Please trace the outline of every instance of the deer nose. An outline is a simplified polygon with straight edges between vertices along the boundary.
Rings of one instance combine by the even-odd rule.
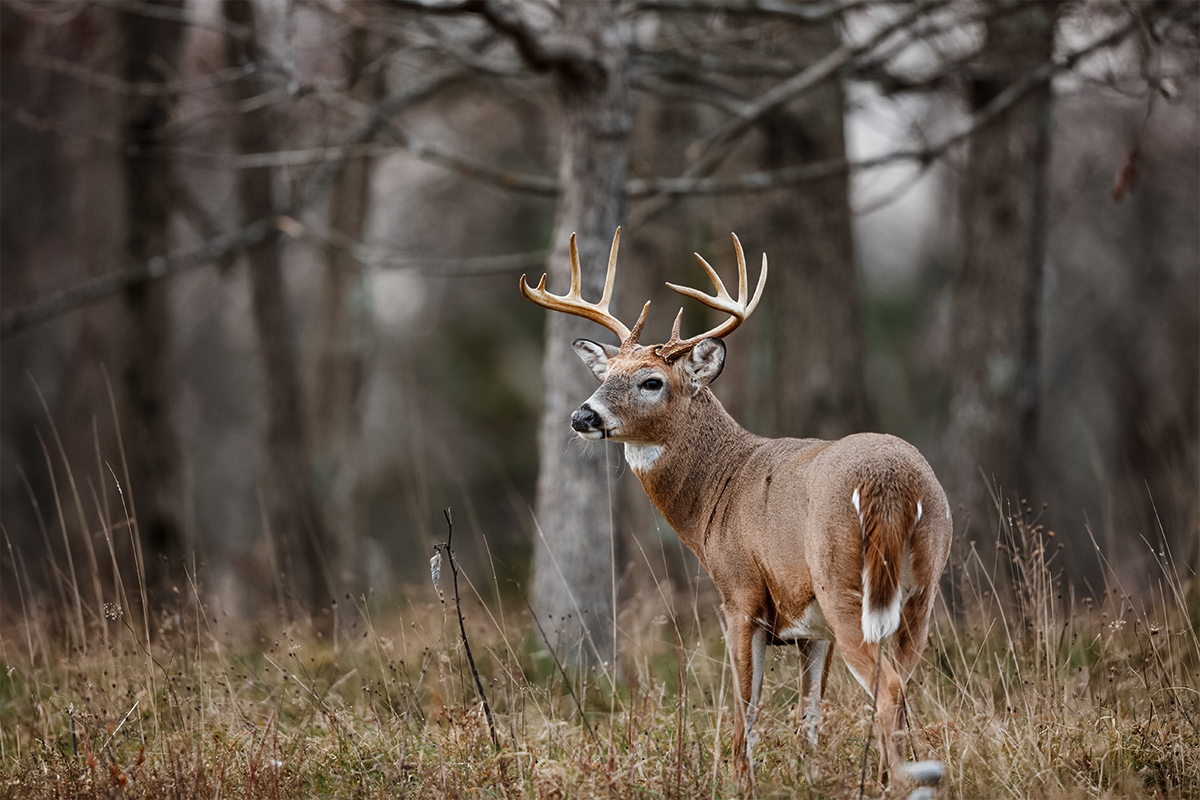
[[[572,413],[571,420],[571,426],[574,431],[579,432],[585,432],[602,429],[602,420],[599,414],[586,403],[585,403]]]

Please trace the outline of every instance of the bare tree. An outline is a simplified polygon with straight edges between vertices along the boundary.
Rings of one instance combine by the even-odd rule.
[[[848,171],[786,193],[769,206],[770,241],[779,278],[775,293],[775,363],[775,435],[808,436],[831,439],[869,428],[864,377],[864,330],[854,252]],[[794,111],[772,118],[767,130],[769,146],[779,163],[767,163],[768,168],[846,158],[844,124],[846,113],[845,91],[838,75],[818,85]],[[833,20],[814,23],[798,33],[797,50],[810,65],[841,44]]]
[[[274,555],[273,568],[282,573],[281,587],[290,593],[302,613],[309,613],[317,623],[331,598],[325,570],[328,556],[323,517],[314,490],[311,455],[287,297],[283,280],[282,241],[277,231],[246,247],[245,256],[250,278],[252,311],[262,377],[262,403],[261,500],[267,542]],[[272,89],[265,77],[258,43],[254,4],[240,0],[222,0],[223,18],[245,34],[225,38],[228,63],[244,68],[243,76],[232,83],[233,100],[239,105],[232,129],[236,151],[245,154],[273,153],[279,149],[280,120],[263,96]],[[243,219],[246,224],[272,216],[276,208],[270,167],[252,167],[238,172],[238,191]]]
[[[810,436],[831,439],[869,428],[864,375],[864,330],[854,252],[848,171],[840,171],[798,187],[784,187],[745,202],[738,229],[756,230],[772,266],[773,288],[765,300],[768,313],[755,330],[750,346],[769,354],[770,369],[750,405],[755,408],[765,435]],[[762,139],[756,154],[757,167],[766,171],[846,159],[844,124],[847,103],[840,73],[832,73],[794,101],[765,113],[757,125]],[[808,22],[770,21],[756,25],[761,35],[752,38],[768,56],[785,57],[798,73],[818,63],[841,45],[834,18]]]
[[[334,576],[337,592],[350,591],[357,597],[364,589],[364,501],[360,490],[362,418],[375,341],[374,323],[370,303],[369,275],[352,252],[362,242],[371,208],[371,176],[375,160],[366,155],[348,157],[340,164],[330,189],[328,216],[329,240],[326,244],[318,323],[320,331],[311,376],[315,466],[323,487],[326,528],[332,537],[337,557]],[[386,88],[384,65],[376,58],[378,42],[365,27],[355,27],[345,40],[343,57],[348,97],[368,108],[383,99]],[[371,140],[375,126],[366,126],[355,145]]]
[[[128,284],[122,296],[133,323],[121,350],[124,361],[120,377],[128,405],[122,430],[130,466],[131,498],[143,544],[149,552],[176,563],[184,553],[179,476],[180,453],[172,415],[173,383],[171,379],[170,354],[172,327],[168,284],[158,281],[145,281]],[[131,261],[142,262],[169,252],[172,177],[170,163],[155,146],[170,119],[177,98],[174,92],[156,91],[127,96],[126,143],[123,159],[129,224],[126,250]],[[152,86],[173,80],[178,69],[184,28],[178,21],[145,14],[120,11],[127,38],[125,78],[131,86]],[[164,10],[182,10],[182,0],[161,0]]]
[[[572,411],[589,391],[591,378],[569,345],[576,338],[597,336],[594,325],[563,315],[551,315],[547,322],[543,377],[545,390],[539,438],[540,466],[535,513],[541,536],[535,544],[531,601],[535,612],[560,643],[587,660],[613,661],[615,653],[614,626],[612,476],[605,463],[612,455],[604,448],[579,449],[567,423]],[[611,237],[625,214],[625,188],[630,131],[626,45],[618,24],[615,1],[576,0],[563,4],[563,34],[578,44],[578,52],[556,64],[554,73],[562,109],[558,206],[548,270],[553,286],[569,286],[569,238],[576,232],[585,293],[594,298],[600,296]]]
[[[961,504],[983,519],[989,507],[989,490],[994,484],[1007,494],[1028,489],[1035,448],[1039,384],[1039,346],[1046,229],[1046,170],[1050,143],[1052,98],[1050,84],[1043,82],[972,139],[963,181],[961,203],[962,258],[955,284],[952,335],[953,384],[942,471],[952,503]],[[981,110],[1039,65],[1049,64],[1054,52],[1056,3],[1038,3],[986,19],[986,40],[971,68],[969,86],[972,109]]]
[[[180,452],[172,414],[173,388],[171,365],[172,321],[169,284],[148,278],[124,283],[116,301],[92,308],[80,321],[76,354],[78,368],[69,401],[67,437],[77,467],[92,460],[93,420],[104,451],[110,453],[123,490],[119,497],[111,482],[102,478],[118,510],[124,497],[147,558],[148,582],[153,590],[165,576],[164,564],[178,563],[185,549],[181,519]],[[166,86],[177,76],[184,28],[176,21],[116,8],[88,10],[89,21],[121,41],[120,58],[109,63],[101,50],[99,67],[112,69],[121,81],[99,95],[93,106],[97,128],[116,133],[90,142],[83,227],[89,272],[100,275],[114,263],[139,263],[162,257],[169,251],[171,214],[173,209],[171,162],[161,146],[163,133],[171,119],[178,96]],[[108,390],[111,386],[117,431],[107,421]],[[181,4],[165,2],[152,4],[168,14]],[[126,552],[127,537],[117,537],[116,545]],[[118,440],[124,459],[117,458]]]

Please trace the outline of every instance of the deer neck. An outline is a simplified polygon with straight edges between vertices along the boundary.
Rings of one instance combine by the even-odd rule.
[[[761,440],[743,429],[726,411],[707,388],[691,401],[690,407],[663,442],[654,444],[625,443],[626,459],[655,506],[688,547],[703,561],[703,540],[712,512],[729,480],[757,447]]]

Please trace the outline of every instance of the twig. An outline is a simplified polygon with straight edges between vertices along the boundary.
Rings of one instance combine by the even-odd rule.
[[[445,508],[444,513],[448,527],[448,536],[446,542],[434,546],[436,550],[444,550],[452,572],[455,606],[460,628],[460,632],[466,655],[481,701],[493,743],[497,752],[501,751],[501,746],[488,700],[474,660],[465,628],[464,618],[461,609],[461,602],[458,584],[458,566],[451,547],[453,529],[451,513],[449,508]]]
[[[68,707],[67,712],[70,718],[71,724],[72,752],[74,756],[78,756],[78,752],[76,730],[76,720],[74,714],[73,704],[69,704]]]
[[[113,741],[118,732],[124,725],[140,703],[140,700],[136,700],[133,705],[126,714],[121,721],[111,733],[108,739],[100,749],[101,751],[106,750]]]
[[[682,797],[683,744],[684,708],[686,703],[681,652],[682,647],[680,634],[676,626],[675,635],[675,648],[677,672],[677,685],[678,699],[676,743],[675,797]]]
[[[69,59],[37,53],[20,56],[20,63],[29,67],[73,78],[89,87],[124,96],[149,97],[174,96],[189,92],[211,88],[242,77],[246,70],[241,66],[224,68],[200,77],[161,82],[149,81],[130,81],[101,71]]]

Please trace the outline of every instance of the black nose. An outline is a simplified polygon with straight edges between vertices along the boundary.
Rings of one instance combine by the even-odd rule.
[[[602,420],[598,413],[585,403],[578,408],[571,416],[571,426],[574,431],[581,432],[586,432],[596,430],[602,428]]]

